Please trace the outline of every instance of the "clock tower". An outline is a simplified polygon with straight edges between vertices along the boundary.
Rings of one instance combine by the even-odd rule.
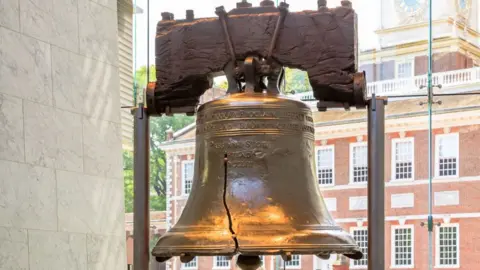
[[[428,39],[428,0],[378,0],[377,2],[381,7],[381,20],[380,29],[376,32],[379,36],[379,42],[381,47],[392,46],[402,44],[406,42],[413,42]],[[479,29],[478,10],[478,0],[433,0],[433,34],[434,38],[440,38],[450,36],[457,36],[465,39],[479,46],[477,33]]]
[[[368,81],[376,81],[402,79],[426,74],[428,65],[428,44],[429,30],[428,15],[429,11],[428,0],[374,0],[380,11],[379,26],[375,32],[378,40],[376,49],[365,51],[360,54],[360,68],[367,72]],[[469,68],[475,66],[480,66],[480,39],[479,0],[433,0],[432,28],[433,42],[433,72],[443,72]]]

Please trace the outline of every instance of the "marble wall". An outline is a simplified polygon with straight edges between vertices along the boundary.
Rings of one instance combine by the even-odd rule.
[[[117,37],[117,0],[0,0],[0,270],[95,270],[126,269],[120,113]]]

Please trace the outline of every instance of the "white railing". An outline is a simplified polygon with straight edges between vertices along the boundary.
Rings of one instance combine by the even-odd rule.
[[[459,92],[466,91],[480,90],[480,77],[480,67],[475,67],[475,68],[456,70],[455,71],[441,72],[432,74],[432,79],[433,85],[441,85],[441,89],[435,91],[444,93],[451,91]],[[395,96],[417,94],[427,94],[426,84],[427,86],[427,75],[422,75],[409,78],[379,81],[367,83],[367,93],[369,97],[373,92],[378,96]],[[313,93],[311,92],[307,92],[305,93],[296,94],[292,97],[302,100],[314,100]]]

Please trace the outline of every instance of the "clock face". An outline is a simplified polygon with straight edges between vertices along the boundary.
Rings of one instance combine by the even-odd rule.
[[[465,18],[469,18],[472,5],[472,0],[456,0],[456,3],[457,11],[459,15],[464,17]]]
[[[427,0],[400,0],[400,3],[398,3],[399,6],[402,11],[408,14],[412,14],[418,12],[424,5],[425,7],[425,1]]]
[[[402,0],[400,4],[400,6],[404,11],[408,13],[412,13],[416,12],[420,8],[424,1],[425,0]]]

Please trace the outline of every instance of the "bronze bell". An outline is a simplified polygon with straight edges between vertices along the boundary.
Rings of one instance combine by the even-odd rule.
[[[237,264],[244,269],[256,269],[248,266],[259,263],[254,256],[263,255],[281,255],[287,260],[293,254],[310,254],[325,258],[333,253],[342,254],[354,259],[362,259],[362,253],[352,237],[335,224],[326,207],[316,177],[314,161],[314,125],[311,110],[302,102],[273,94],[257,93],[237,93],[202,105],[198,110],[196,130],[196,149],[193,187],[183,212],[175,226],[160,238],[152,253],[161,262],[173,256],[181,256],[182,262],[187,262],[197,256],[230,256],[240,254]]]

